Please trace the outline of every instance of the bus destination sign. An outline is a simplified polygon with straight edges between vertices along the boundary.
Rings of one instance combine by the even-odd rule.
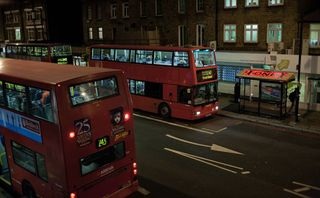
[[[197,80],[198,82],[202,82],[216,79],[217,77],[217,73],[216,69],[209,69],[205,70],[198,70],[197,73]]]

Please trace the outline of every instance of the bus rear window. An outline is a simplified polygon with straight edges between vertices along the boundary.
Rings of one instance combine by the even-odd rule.
[[[125,157],[125,145],[124,141],[114,145],[103,150],[90,155],[80,160],[81,168],[81,174],[84,175],[89,173],[105,165]]]
[[[112,96],[119,95],[119,92],[116,77],[112,77],[110,78],[93,81],[88,82],[76,85],[69,87],[69,92],[71,99],[72,104],[73,106],[93,101],[99,99]]]

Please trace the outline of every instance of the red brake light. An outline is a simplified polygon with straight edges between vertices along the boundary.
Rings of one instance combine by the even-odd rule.
[[[75,137],[75,132],[71,131],[70,133],[69,131],[69,138],[71,139]]]
[[[130,119],[130,113],[125,113],[124,116],[124,120],[127,121]]]
[[[70,193],[70,198],[76,198],[76,196],[77,198],[76,193]]]
[[[137,176],[137,163],[135,162],[134,161],[132,165],[133,169],[133,175],[136,176]]]

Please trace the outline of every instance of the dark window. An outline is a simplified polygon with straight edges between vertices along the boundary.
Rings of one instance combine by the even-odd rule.
[[[128,81],[129,85],[129,89],[131,94],[133,94],[145,96],[155,98],[162,99],[163,95],[162,90],[163,92],[163,88],[162,84],[158,83],[148,82],[136,80],[130,80]]]
[[[178,98],[179,101],[178,102],[185,104],[190,104],[191,106],[192,102],[192,88],[186,87],[179,87],[178,90],[178,96],[179,100]]]
[[[48,180],[47,171],[45,164],[45,160],[44,156],[40,154],[35,152],[28,148],[13,141],[12,142],[12,149],[14,162],[21,167],[46,181]]]
[[[124,141],[114,145],[103,150],[90,155],[81,159],[80,158],[81,170],[81,174],[84,175],[96,170],[97,169],[105,165],[125,157],[125,145]]]

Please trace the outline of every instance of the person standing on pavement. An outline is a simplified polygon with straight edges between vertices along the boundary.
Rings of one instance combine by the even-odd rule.
[[[296,89],[295,87],[294,91],[289,94],[289,99],[291,103],[291,105],[288,111],[288,113],[290,113],[295,105],[299,92],[297,87]]]

